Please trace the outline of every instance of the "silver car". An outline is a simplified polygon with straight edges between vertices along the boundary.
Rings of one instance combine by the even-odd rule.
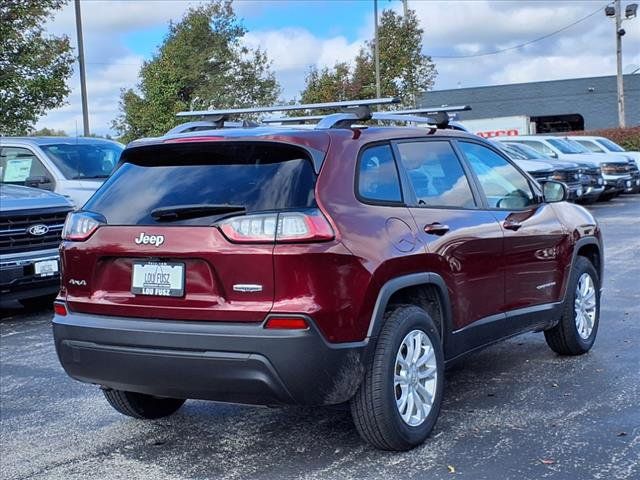
[[[115,168],[124,146],[117,142],[98,138],[52,137],[0,137],[0,181],[5,184],[28,186],[52,191],[67,197],[73,202],[76,208],[81,207],[100,186]]]

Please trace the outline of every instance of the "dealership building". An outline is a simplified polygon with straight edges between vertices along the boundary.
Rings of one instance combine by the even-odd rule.
[[[526,116],[535,124],[537,133],[560,131],[592,130],[618,127],[616,76],[595,77],[525,83],[431,91],[423,95],[421,106],[470,105],[472,110],[459,113],[457,118],[461,121],[476,119],[484,119],[497,117]],[[624,75],[624,85],[626,120],[626,126],[640,126],[640,74]]]

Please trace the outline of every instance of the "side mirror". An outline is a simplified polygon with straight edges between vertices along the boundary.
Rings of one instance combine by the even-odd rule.
[[[31,176],[33,177],[28,177],[25,181],[25,185],[27,186],[34,187],[38,187],[38,186],[51,183],[51,181],[48,177],[44,176]]]
[[[28,177],[25,181],[25,186],[47,190],[54,190],[54,185],[51,179],[45,176],[34,176],[32,177]]]
[[[556,159],[558,158],[558,154],[555,152],[551,152],[549,156]]]
[[[541,184],[543,192],[544,201],[548,203],[552,203],[564,201],[568,198],[568,192],[567,188],[565,184],[561,182],[550,180],[542,181]]]

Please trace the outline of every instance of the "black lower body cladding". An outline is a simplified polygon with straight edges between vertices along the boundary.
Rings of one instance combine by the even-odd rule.
[[[74,379],[115,389],[171,398],[193,398],[238,403],[271,405],[280,404],[324,405],[342,403],[351,398],[359,386],[363,372],[364,344],[328,344],[313,325],[307,330],[265,330],[261,325],[249,324],[152,320],[70,313],[65,316],[55,315],[53,326],[56,349],[65,371]]]

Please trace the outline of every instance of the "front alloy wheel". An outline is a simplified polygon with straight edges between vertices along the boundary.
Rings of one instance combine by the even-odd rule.
[[[589,273],[584,272],[579,279],[576,288],[574,304],[575,320],[577,331],[581,338],[585,340],[589,338],[594,328],[597,310],[596,307],[596,292],[594,282]]]
[[[578,256],[575,260],[568,284],[566,296],[558,324],[544,332],[547,343],[552,350],[561,355],[580,355],[590,350],[593,345],[598,330],[600,310],[600,286],[598,274],[594,265],[586,257]]]

